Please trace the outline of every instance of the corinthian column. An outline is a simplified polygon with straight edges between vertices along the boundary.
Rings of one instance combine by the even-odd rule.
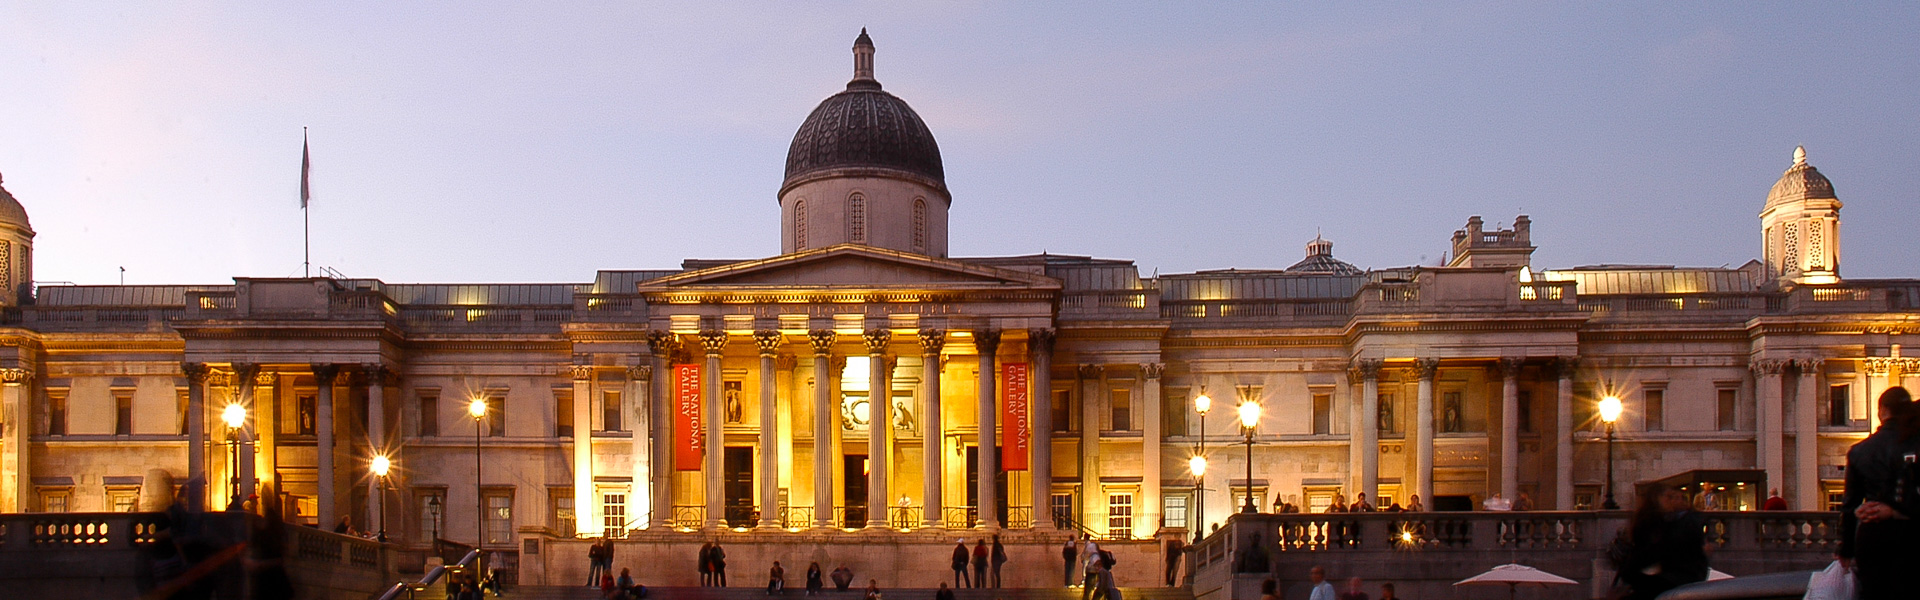
[[[1374,503],[1380,502],[1378,495],[1379,450],[1378,435],[1379,396],[1378,375],[1383,363],[1382,359],[1356,359],[1353,366],[1361,375],[1363,387],[1359,404],[1360,410],[1351,427],[1351,438],[1358,449],[1359,492],[1364,493]]]
[[[1555,453],[1557,465],[1555,472],[1555,510],[1568,511],[1574,509],[1573,458],[1573,381],[1577,368],[1577,357],[1559,357],[1555,363],[1558,385],[1556,402]]]
[[[1028,331],[1032,355],[1032,393],[1028,403],[1032,425],[1031,460],[1032,522],[1035,529],[1048,529],[1055,527],[1051,506],[1052,470],[1052,432],[1054,428],[1051,412],[1051,362],[1056,332],[1052,329],[1041,328]]]
[[[1502,377],[1502,398],[1501,409],[1502,421],[1500,475],[1501,479],[1500,490],[1502,497],[1510,501],[1518,497],[1519,485],[1518,481],[1520,461],[1518,379],[1523,363],[1522,358],[1501,358],[1497,365]]]
[[[1415,465],[1416,491],[1424,506],[1431,507],[1433,502],[1434,428],[1434,383],[1439,363],[1439,359],[1416,359],[1414,367],[1418,381],[1416,414]]]
[[[574,364],[567,369],[572,388],[571,400],[571,414],[573,478],[573,492],[577,532],[591,537],[601,534],[604,530],[604,521],[595,518],[596,496],[594,488],[595,467],[593,463],[592,408],[592,382],[595,371],[590,364]]]
[[[1164,365],[1160,363],[1149,363],[1141,365],[1144,382],[1142,461],[1142,503],[1145,507],[1144,518],[1136,522],[1135,534],[1140,537],[1148,537],[1159,529],[1163,513],[1161,487],[1162,480],[1161,455],[1162,428],[1161,407],[1161,381]],[[1041,512],[1044,506],[1036,504],[1034,511]],[[1040,405],[1050,407],[1049,403]]]
[[[1782,374],[1789,361],[1778,359],[1754,359],[1749,364],[1755,376],[1758,405],[1756,440],[1756,466],[1765,470],[1768,485],[1774,487],[1784,487],[1785,477],[1783,444],[1784,440],[1783,387]]]
[[[979,526],[986,529],[1000,528],[997,512],[998,497],[997,476],[999,466],[996,415],[997,381],[996,356],[1001,334],[998,330],[984,329],[975,332],[974,340],[979,358],[978,389],[978,461],[978,500]]]
[[[205,363],[182,363],[182,369],[188,384],[188,403],[186,421],[188,436],[188,480],[199,478],[204,482],[207,464],[206,455],[207,431],[205,398],[207,378],[211,370]],[[205,508],[206,497],[201,496],[187,499],[189,507]],[[25,507],[27,480],[22,479],[21,508]],[[23,478],[31,471],[21,470]],[[25,424],[25,420],[8,422]]]
[[[832,403],[833,393],[830,381],[831,352],[837,336],[832,329],[816,329],[809,332],[809,340],[814,353],[814,391],[813,430],[814,526],[818,528],[830,527],[833,522],[833,458],[837,453],[833,443],[833,421],[835,413]]]
[[[924,402],[921,410],[923,457],[923,513],[925,527],[944,527],[943,477],[944,440],[942,418],[941,377],[942,373],[941,354],[945,341],[945,331],[937,329],[923,329],[918,332],[922,351]]]
[[[317,495],[317,507],[318,523],[326,528],[336,521],[334,487],[335,476],[334,453],[334,385],[341,368],[339,364],[312,364],[312,369],[317,383],[317,394],[316,421],[318,490]]]
[[[886,367],[887,360],[886,349],[891,337],[891,331],[881,328],[867,330],[863,336],[868,352],[869,361],[868,444],[868,527],[885,527],[888,523],[887,516],[890,492],[890,456],[889,445],[891,400]]]
[[[779,528],[781,521],[778,504],[779,460],[777,433],[778,411],[775,359],[783,338],[777,330],[757,330],[753,337],[759,352],[760,379],[759,470],[759,491],[760,517],[757,525],[761,528]]]
[[[650,528],[663,529],[673,526],[672,504],[673,480],[675,473],[673,457],[675,420],[672,411],[674,405],[672,386],[675,379],[669,371],[669,356],[677,345],[677,336],[667,331],[651,330],[647,335],[653,374],[651,409],[653,434],[657,440],[652,444],[650,475],[652,487]]]
[[[707,330],[700,333],[700,339],[705,355],[705,409],[706,439],[702,446],[704,451],[704,492],[706,512],[706,528],[720,528],[725,522],[723,457],[724,449],[724,410],[722,394],[722,353],[728,341],[728,334],[719,330]]]
[[[1792,361],[1797,370],[1797,391],[1793,414],[1795,437],[1794,451],[1795,465],[1792,481],[1794,489],[1791,496],[1794,508],[1800,510],[1816,510],[1821,506],[1818,467],[1818,404],[1822,399],[1819,394],[1818,380],[1823,360],[1818,358],[1805,358]]]
[[[30,391],[32,372],[22,368],[0,369],[0,429],[4,429],[4,434],[0,434],[0,513],[26,513],[34,507],[30,445],[32,408]],[[190,380],[194,379],[193,368],[198,367],[203,378],[205,367],[196,363],[186,364]],[[194,444],[190,449],[202,448]]]

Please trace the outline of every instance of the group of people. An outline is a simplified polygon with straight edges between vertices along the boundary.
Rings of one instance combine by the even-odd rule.
[[[1101,549],[1096,541],[1089,535],[1083,535],[1080,540],[1068,540],[1062,547],[1064,585],[1070,588],[1078,581],[1082,588],[1082,600],[1120,600],[1121,596],[1112,570],[1117,561],[1111,551]],[[1077,569],[1079,577],[1075,577]]]
[[[1425,508],[1418,495],[1411,496],[1407,505],[1403,506],[1396,501],[1390,501],[1387,506],[1381,507],[1369,502],[1365,492],[1359,492],[1350,504],[1344,494],[1335,493],[1330,503],[1323,511],[1327,513],[1368,512],[1423,512]],[[1303,512],[1303,508],[1288,498],[1276,497],[1272,508],[1276,514],[1293,514]]]
[[[825,587],[824,574],[821,566],[817,561],[809,564],[805,576],[805,594],[811,596],[819,594]],[[776,595],[785,591],[785,570],[779,561],[775,561],[769,571],[769,579],[766,589],[767,595]],[[854,578],[853,571],[847,566],[843,564],[832,571],[830,577],[837,590],[844,591],[849,589]],[[877,587],[877,580],[873,582]]]
[[[989,548],[987,539],[978,540],[970,552],[967,547],[964,539],[957,541],[951,560],[951,566],[955,575],[955,587],[962,588],[1002,588],[1001,573],[1002,566],[1008,561],[1008,555],[998,536],[991,537],[991,547]],[[968,577],[968,567],[972,568],[972,578]]]
[[[1315,566],[1310,569],[1309,576],[1310,589],[1308,600],[1398,600],[1393,583],[1382,583],[1379,587],[1379,597],[1370,596],[1366,591],[1361,577],[1352,577],[1348,580],[1345,592],[1339,592],[1328,579],[1324,567]],[[1269,578],[1262,582],[1261,591],[1261,600],[1281,600],[1277,580]]]
[[[628,568],[621,568],[617,578],[612,574],[615,548],[612,538],[603,538],[590,547],[588,553],[590,568],[587,585],[599,588],[603,597],[607,600],[636,600],[647,597],[647,589],[635,581]]]

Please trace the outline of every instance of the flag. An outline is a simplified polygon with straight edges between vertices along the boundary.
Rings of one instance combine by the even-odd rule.
[[[300,205],[303,209],[307,208],[310,198],[310,186],[309,182],[310,172],[310,157],[306,133],[303,127],[303,144],[302,161],[300,185]]]

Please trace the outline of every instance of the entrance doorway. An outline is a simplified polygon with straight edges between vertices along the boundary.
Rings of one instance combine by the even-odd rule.
[[[867,523],[868,505],[868,477],[867,455],[843,455],[843,494],[845,509],[841,526],[850,528],[863,526]]]
[[[978,446],[968,446],[966,451],[967,471],[967,493],[968,521],[970,526],[977,526],[979,522],[979,466],[980,460]],[[1007,474],[997,462],[994,466],[994,480],[996,501],[995,514],[998,522],[1004,525],[1007,523],[1008,508],[1007,487]]]
[[[753,484],[754,480],[753,447],[736,446],[724,448],[723,459],[723,477],[725,520],[733,527],[746,527],[755,525]]]

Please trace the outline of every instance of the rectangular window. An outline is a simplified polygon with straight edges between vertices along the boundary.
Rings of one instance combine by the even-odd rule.
[[[41,512],[50,513],[65,513],[71,511],[71,490],[67,487],[57,489],[44,489],[39,492]]]
[[[115,420],[114,427],[115,435],[125,436],[132,434],[133,426],[133,405],[132,390],[113,390],[115,405]]]
[[[297,415],[294,434],[298,435],[309,436],[315,435],[317,428],[317,396],[313,394],[301,394],[296,397],[296,407]]]
[[[602,505],[602,519],[606,537],[615,538],[622,538],[626,536],[627,518],[626,514],[627,506],[626,502],[627,494],[623,491],[616,492],[605,492],[601,493]]]
[[[106,491],[110,512],[122,513],[135,512],[138,493],[138,488],[111,488]]]
[[[415,539],[428,543],[437,537],[442,538],[446,537],[445,524],[445,490],[417,490],[415,494],[416,526]]]
[[[1133,430],[1131,416],[1130,389],[1114,389],[1109,392],[1112,425],[1111,430],[1116,431],[1128,431]]]
[[[1534,433],[1534,405],[1531,390],[1520,390],[1518,397],[1518,428],[1521,433]]]
[[[1186,528],[1188,524],[1188,502],[1189,496],[1185,494],[1171,494],[1163,497],[1165,526],[1171,528]]]
[[[1108,537],[1123,538],[1130,537],[1133,529],[1133,497],[1131,493],[1110,493],[1109,497],[1108,514]]]
[[[422,437],[434,437],[439,435],[439,397],[437,392],[427,393],[423,391],[418,398],[417,415],[418,435]]]
[[[512,540],[512,490],[487,490],[483,495],[486,512],[484,517],[486,537],[485,543],[491,545],[509,544]]]
[[[1050,496],[1050,502],[1054,518],[1057,523],[1072,521],[1077,522],[1074,517],[1074,495],[1070,493],[1055,493]]]
[[[1073,432],[1072,422],[1071,395],[1071,390],[1053,390],[1052,395],[1052,427],[1055,432]]]
[[[1332,398],[1330,394],[1313,394],[1312,399],[1312,433],[1316,435],[1327,435],[1331,433],[1332,414],[1331,407]]]
[[[573,489],[569,487],[549,488],[549,505],[548,526],[558,537],[567,538],[575,537],[577,530],[577,522]]]
[[[1575,488],[1574,499],[1575,509],[1584,511],[1587,510],[1593,510],[1599,506],[1600,487],[1595,485],[1580,485]]]
[[[49,391],[49,403],[48,436],[65,436],[67,431],[67,393],[64,389],[57,392]]]
[[[1737,429],[1736,416],[1737,389],[1722,388],[1717,390],[1717,428],[1721,431],[1733,431]]]
[[[555,433],[557,437],[570,437],[574,436],[573,417],[573,395],[570,387],[554,387],[553,394],[555,401],[554,405]]]
[[[1663,431],[1664,425],[1664,389],[1648,389],[1643,391],[1643,408],[1644,430],[1651,432]]]
[[[1187,398],[1188,388],[1182,387],[1168,387],[1163,389],[1161,405],[1162,409],[1162,431],[1168,436],[1184,435],[1187,429],[1186,418],[1188,407]]]
[[[1846,384],[1830,385],[1828,396],[1828,424],[1837,427],[1844,427],[1851,425],[1851,401],[1850,386]]]
[[[187,435],[188,419],[187,421],[188,392],[184,389],[179,389],[176,394],[176,422],[178,435]]]
[[[489,436],[496,437],[503,437],[505,433],[505,391],[491,392],[486,396],[487,411],[486,416]]]
[[[624,431],[622,398],[620,391],[608,391],[602,393],[603,430],[613,432]]]

